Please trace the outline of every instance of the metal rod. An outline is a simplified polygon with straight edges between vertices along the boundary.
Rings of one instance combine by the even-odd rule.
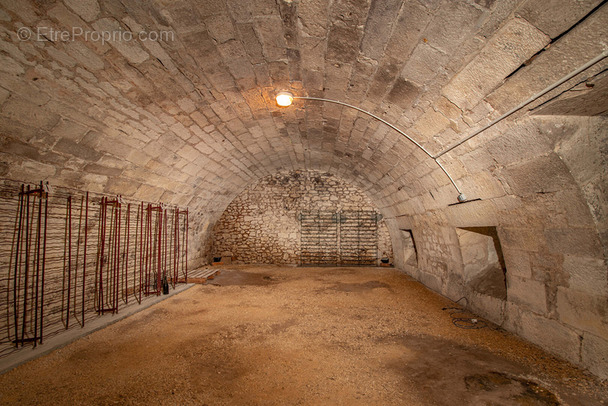
[[[148,204],[146,208],[146,223],[145,234],[146,238],[144,258],[145,284],[145,288],[144,293],[147,297],[150,292],[150,269],[149,265],[150,241],[150,204]]]
[[[185,280],[187,284],[188,272],[188,240],[189,220],[189,210],[190,209],[186,208],[186,212],[185,233],[185,240],[186,238],[185,245],[185,266],[186,264],[185,271]]]
[[[78,321],[77,310],[78,270],[80,256],[81,234],[82,224],[82,220],[84,205],[84,196],[81,196],[81,202],[79,214],[78,229],[77,241],[76,252],[76,259],[74,274],[74,301],[73,305],[74,313],[74,317],[82,328],[82,323],[79,319]]]
[[[122,216],[122,205],[117,202],[117,217],[116,221],[117,225],[117,232],[115,236],[116,242],[116,251],[115,256],[116,260],[115,267],[115,287],[114,302],[115,312],[118,313],[119,307],[119,299],[120,277],[120,273],[121,269],[120,264],[120,250],[121,228],[121,222],[120,220]]]
[[[89,198],[89,194],[90,193],[86,192],[86,202],[85,215],[84,238],[84,243],[83,266],[83,271],[82,302],[82,328],[85,324],[85,304],[86,282],[86,269],[87,261],[86,263],[87,246],[88,224],[88,214]]]
[[[30,229],[29,210],[30,202],[29,195],[30,188],[29,184],[27,188],[26,203],[26,220],[25,239],[26,243],[25,250],[25,269],[24,280],[23,311],[22,328],[21,343],[23,347],[26,332],[27,308],[27,293],[29,270],[30,233]]]
[[[34,329],[34,349],[37,345],[38,333],[38,311],[39,297],[40,275],[40,251],[41,231],[42,209],[42,196],[43,184],[41,180],[40,185],[40,197],[38,200],[38,219],[37,223],[36,244],[36,275],[35,298],[35,306]]]
[[[174,228],[173,239],[174,243],[173,250],[173,261],[174,265],[173,269],[174,271],[174,275],[177,280],[178,276],[178,266],[179,240],[178,242],[179,236],[179,210],[177,207],[174,212]]]
[[[140,211],[140,245],[139,278],[139,298],[138,302],[141,303],[142,297],[142,290],[143,268],[143,224],[144,208],[143,201],[140,205],[141,210]]]
[[[126,245],[125,254],[125,267],[123,271],[124,279],[124,294],[125,304],[128,304],[128,280],[129,252],[130,230],[130,212],[131,204],[129,203],[127,204],[126,223],[126,242],[125,247]]]
[[[572,78],[608,56],[608,50],[607,50],[585,64],[546,88],[537,93],[491,122],[482,128],[475,131],[468,136],[446,148],[432,157],[435,160],[473,138],[524,107]]]
[[[104,304],[103,277],[104,254],[105,244],[105,228],[106,218],[105,214],[106,210],[106,198],[102,197],[100,209],[100,238],[101,242],[100,246],[99,271],[99,280],[97,288],[99,289],[98,293],[99,297],[98,302],[98,313],[103,313]]]
[[[19,305],[18,300],[18,284],[20,281],[21,265],[21,255],[20,251],[21,243],[21,235],[23,215],[24,192],[25,192],[23,183],[21,186],[21,191],[19,195],[19,217],[18,224],[17,241],[15,257],[15,268],[13,288],[13,308],[14,316],[15,338],[15,344],[18,345],[18,312]]]
[[[41,291],[40,314],[40,344],[44,343],[43,342],[43,335],[44,313],[44,303],[45,275],[46,253],[47,230],[48,220],[48,192],[45,192],[45,202],[44,225],[43,241],[42,260],[41,285]]]
[[[438,162],[436,157],[435,157],[419,143],[406,133],[387,121],[376,115],[368,111],[353,105],[335,100],[323,98],[303,96],[293,96],[293,99],[309,100],[326,102],[335,104],[354,109],[371,117],[383,123],[403,136],[415,145],[437,164],[442,171],[448,178],[459,194],[458,199],[460,201],[465,201],[466,198],[451,176],[443,166]]]
[[[157,275],[157,295],[160,295],[162,288],[162,280],[161,276],[162,270],[162,263],[161,259],[162,253],[162,219],[163,211],[162,213],[162,206],[159,210],[157,217],[158,219],[158,263],[157,270],[158,268]]]
[[[66,231],[67,239],[66,241],[68,249],[67,270],[67,300],[66,313],[65,328],[68,329],[69,327],[70,302],[71,296],[71,247],[72,243],[71,236],[71,203],[72,199],[70,194],[67,199]],[[65,267],[64,269],[64,290],[65,288]],[[62,310],[62,317],[63,315],[63,308]],[[62,304],[63,306],[63,299]]]
[[[162,265],[163,271],[163,278],[165,278],[165,280],[168,280],[167,271],[167,267],[166,269],[167,263],[167,220],[168,222],[167,215],[167,208],[163,209],[163,267]]]

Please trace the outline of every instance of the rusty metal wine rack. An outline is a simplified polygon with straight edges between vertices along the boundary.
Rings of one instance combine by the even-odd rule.
[[[300,264],[306,266],[314,265],[321,266],[348,266],[377,265],[378,259],[378,224],[379,214],[374,211],[355,210],[327,211],[304,211],[299,214],[300,226]]]
[[[188,209],[127,200],[117,196],[112,197],[60,187],[49,188],[47,184],[28,185],[9,180],[0,180],[0,357],[8,355],[24,347],[42,344],[43,340],[71,329],[84,327],[89,320],[118,312],[126,306],[141,302],[148,296],[161,294],[164,280],[173,289],[179,281],[187,281]]]

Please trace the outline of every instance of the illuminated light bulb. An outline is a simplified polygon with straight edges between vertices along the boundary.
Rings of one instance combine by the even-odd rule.
[[[283,107],[287,107],[291,105],[293,101],[293,96],[291,93],[287,92],[281,92],[277,94],[276,99],[277,105]]]

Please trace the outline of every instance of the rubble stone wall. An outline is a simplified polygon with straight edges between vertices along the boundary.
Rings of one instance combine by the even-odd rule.
[[[299,264],[300,257],[300,231],[299,214],[303,211],[311,211],[376,210],[369,198],[358,189],[330,174],[313,171],[291,171],[268,176],[248,188],[230,203],[213,230],[212,257],[232,257],[236,263]],[[392,263],[392,249],[390,236],[384,221],[380,220],[378,224],[378,259],[386,255]]]

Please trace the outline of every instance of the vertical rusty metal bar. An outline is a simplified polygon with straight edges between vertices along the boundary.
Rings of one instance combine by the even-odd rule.
[[[108,245],[108,251],[107,270],[105,274],[105,280],[106,286],[104,290],[106,306],[105,305],[103,309],[105,314],[106,309],[113,304],[113,300],[112,296],[113,288],[112,284],[113,278],[114,252],[113,235],[115,226],[114,221],[114,208],[110,205],[110,213],[109,217],[110,221],[108,239],[107,243]],[[106,206],[110,203],[106,197],[106,199]]]
[[[72,200],[70,195],[67,200],[67,216],[66,220],[67,224],[67,228],[66,228],[68,236],[67,240],[68,248],[68,256],[67,279],[68,280],[67,287],[67,298],[66,315],[66,319],[65,328],[68,329],[69,327],[70,302],[71,296],[71,244],[72,246],[71,231],[72,227],[71,220],[71,204]],[[64,275],[64,281],[65,279],[65,273]]]
[[[20,250],[21,246],[21,234],[23,222],[23,218],[25,185],[22,184],[19,196],[19,217],[18,224],[17,241],[15,257],[15,268],[13,288],[13,308],[14,316],[15,338],[15,345],[18,346],[18,331],[19,321],[18,317],[19,309],[19,300],[18,291],[19,293],[18,282],[20,281],[21,265],[21,254]]]
[[[40,330],[39,341],[41,345],[43,342],[43,336],[44,314],[44,295],[45,281],[46,247],[47,235],[48,213],[48,201],[49,197],[48,192],[45,192],[45,200],[44,223],[43,241],[42,258],[41,281],[41,290],[40,313]]]
[[[116,242],[115,245],[116,249],[114,257],[115,257],[115,269],[114,302],[114,308],[113,312],[118,313],[119,306],[120,274],[121,269],[120,264],[120,252],[121,228],[122,206],[117,197],[116,202],[116,219],[117,229],[115,234],[115,238]]]
[[[29,254],[30,232],[29,209],[30,201],[29,196],[30,188],[29,184],[27,188],[26,201],[26,215],[25,238],[25,268],[24,281],[23,310],[22,329],[22,333],[20,341],[23,347],[23,340],[26,334],[27,306],[27,292],[29,272]]]
[[[162,240],[161,242],[162,234],[162,208],[163,207],[159,206],[157,218],[158,228],[158,253],[157,276],[157,295],[161,295],[162,285],[162,281],[161,277],[162,271],[162,258],[161,260],[162,252]]]
[[[138,302],[141,303],[142,286],[143,268],[143,218],[144,214],[143,201],[140,205],[139,215],[140,229],[139,240],[140,244],[139,257],[140,258],[139,263],[139,281],[138,298],[139,296]]]
[[[187,284],[188,274],[188,246],[189,216],[189,210],[190,209],[186,208],[186,212],[185,231],[185,281]]]
[[[101,201],[100,212],[100,220],[99,224],[100,230],[100,244],[99,271],[99,279],[97,288],[98,290],[98,312],[102,314],[104,306],[103,275],[104,255],[105,245],[106,213],[106,198],[102,197]]]
[[[88,222],[88,212],[89,198],[89,194],[90,193],[86,192],[85,218],[84,235],[84,247],[83,260],[82,295],[82,328],[85,324],[85,304],[86,282],[86,267],[87,263],[86,259],[87,249]]]
[[[73,299],[74,301],[73,305],[74,317],[76,321],[82,328],[82,321],[78,320],[77,311],[78,275],[80,255],[82,220],[84,205],[84,196],[81,196],[81,203],[79,212],[78,231],[76,243],[76,254],[74,272],[74,294]]]
[[[41,232],[42,208],[43,188],[43,184],[44,183],[40,182],[40,197],[38,201],[38,216],[36,241],[36,285],[35,290],[36,294],[35,299],[35,311],[34,334],[34,348],[36,347],[38,338],[38,311],[39,297],[40,275],[40,254]]]
[[[140,255],[139,278],[139,298],[138,302],[141,303],[142,299],[142,290],[143,268],[143,248],[144,230],[143,226],[144,218],[144,206],[143,201],[140,205],[141,208],[140,213]]]
[[[173,238],[174,242],[173,251],[173,265],[174,276],[177,281],[178,275],[178,270],[179,262],[178,264],[179,242],[179,210],[177,207],[174,211],[174,229]]]
[[[167,274],[167,220],[167,213],[168,209],[164,208],[165,209],[161,209],[163,213],[163,276],[167,281],[169,278]]]
[[[150,230],[150,205],[148,204],[146,208],[146,225],[145,232],[146,238],[144,258],[145,285],[144,294],[146,297],[149,293],[149,269],[148,265],[149,261],[149,248],[150,240],[149,236]]]
[[[129,258],[129,254],[130,232],[130,213],[131,203],[127,203],[126,222],[126,232],[125,267],[123,271],[124,279],[124,292],[125,304],[128,304],[128,280]]]

